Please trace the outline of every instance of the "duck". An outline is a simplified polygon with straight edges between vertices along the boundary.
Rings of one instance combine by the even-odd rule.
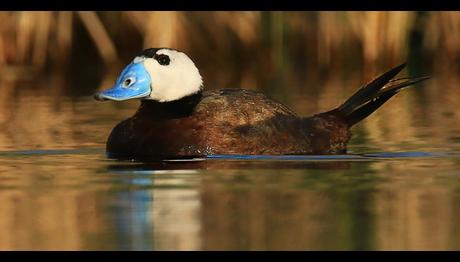
[[[307,117],[299,116],[287,106],[270,98],[261,92],[253,90],[237,89],[204,90],[203,80],[197,67],[190,57],[183,52],[172,48],[148,48],[137,54],[131,62],[122,70],[113,87],[96,93],[93,97],[99,101],[113,101],[140,100],[140,106],[133,116],[117,124],[110,133],[106,145],[106,153],[109,158],[128,158],[175,159],[208,157],[214,155],[327,155],[347,153],[347,145],[352,135],[350,129],[375,111],[404,88],[425,80],[431,77],[405,78],[395,79],[396,75],[405,67],[406,63],[396,66],[364,85],[339,106],[327,111]]]

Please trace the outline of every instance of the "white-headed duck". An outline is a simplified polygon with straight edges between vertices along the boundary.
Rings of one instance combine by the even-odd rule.
[[[113,88],[95,94],[96,100],[107,100],[122,101],[130,99],[141,99],[141,104],[134,116],[119,123],[112,131],[107,142],[107,152],[109,157],[118,158],[140,158],[144,157],[157,159],[199,157],[220,154],[266,155],[309,154],[346,154],[346,147],[351,135],[350,128],[371,114],[403,88],[424,80],[430,77],[393,79],[406,65],[397,66],[366,84],[341,105],[332,110],[308,117],[299,117],[288,107],[271,99],[259,92],[241,89],[227,89],[212,91],[204,91],[202,77],[194,63],[185,53],[169,48],[151,48],[143,51],[122,71]]]

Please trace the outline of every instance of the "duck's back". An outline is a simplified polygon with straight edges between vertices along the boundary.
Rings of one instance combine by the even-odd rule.
[[[225,89],[221,90],[203,92],[180,101],[165,103],[143,100],[138,112],[131,118],[124,121],[114,128],[107,143],[107,150],[110,155],[116,157],[128,156],[133,157],[193,157],[214,154],[263,154],[267,155],[296,154],[327,153],[343,150],[349,137],[348,129],[333,114],[319,115],[308,118],[301,118],[288,108],[282,104],[272,100],[260,92],[240,89]]]
[[[282,104],[270,99],[262,93],[250,90],[234,89],[226,89],[222,90],[205,92],[203,98],[196,108],[194,115],[202,125],[202,129],[205,134],[202,138],[212,145],[215,154],[282,154],[282,152],[304,152],[308,146],[305,142],[304,135],[299,125],[301,123],[296,114],[287,107]]]

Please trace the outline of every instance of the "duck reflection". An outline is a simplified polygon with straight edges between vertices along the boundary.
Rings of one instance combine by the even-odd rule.
[[[120,249],[129,250],[195,250],[200,249],[200,225],[199,216],[200,208],[199,189],[182,186],[189,183],[186,178],[181,180],[180,175],[195,173],[191,170],[166,170],[141,168],[136,165],[112,165],[108,168],[110,172],[121,176],[120,182],[125,185],[130,185],[127,189],[116,194],[114,201],[115,205],[113,209],[117,235]],[[167,178],[171,175],[176,176],[173,180]]]
[[[459,240],[453,233],[457,228],[454,224],[436,225],[436,221],[454,221],[459,213],[452,201],[458,197],[454,191],[431,182],[432,176],[423,174],[407,176],[407,169],[419,167],[421,161],[358,161],[354,162],[328,161],[319,162],[291,161],[236,161],[208,160],[206,161],[158,162],[135,163],[117,162],[105,167],[122,184],[123,192],[115,194],[113,215],[108,217],[117,220],[116,231],[121,249],[192,250],[318,250],[433,249],[449,249],[455,246],[449,239]],[[432,164],[439,165],[439,160]]]
[[[151,237],[153,230],[151,206],[153,202],[153,195],[151,190],[137,190],[133,191],[129,190],[117,194],[115,198],[117,199],[114,215],[116,233],[117,237],[118,245],[122,250],[147,250],[151,249],[153,245]],[[151,184],[151,179],[133,179],[130,183],[137,185],[145,185]]]
[[[210,195],[215,194],[214,190],[205,190],[200,186],[204,182],[202,170],[221,170],[228,170],[227,174],[231,176],[240,170],[257,169],[263,170],[302,169],[335,170],[348,169],[351,163],[338,161],[314,162],[309,163],[303,162],[286,161],[282,163],[277,161],[203,161],[190,161],[151,162],[143,163],[118,163],[109,165],[106,170],[121,177],[119,182],[130,186],[115,195],[113,210],[119,249],[130,250],[197,250],[202,249],[202,234],[209,236],[209,230],[217,221],[210,223],[207,213],[216,213],[220,208],[210,204]],[[203,209],[203,201],[207,204],[208,210]],[[208,246],[213,247],[213,243],[204,242]],[[209,229],[202,229],[203,223]],[[222,203],[224,207],[228,203]]]

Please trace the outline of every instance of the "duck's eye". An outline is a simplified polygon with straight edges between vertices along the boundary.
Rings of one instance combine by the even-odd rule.
[[[162,54],[158,55],[155,58],[161,66],[162,65],[169,65],[170,61],[170,60],[169,56]]]
[[[134,81],[135,80],[131,77],[127,78],[123,81],[123,87],[127,87],[131,85]]]

